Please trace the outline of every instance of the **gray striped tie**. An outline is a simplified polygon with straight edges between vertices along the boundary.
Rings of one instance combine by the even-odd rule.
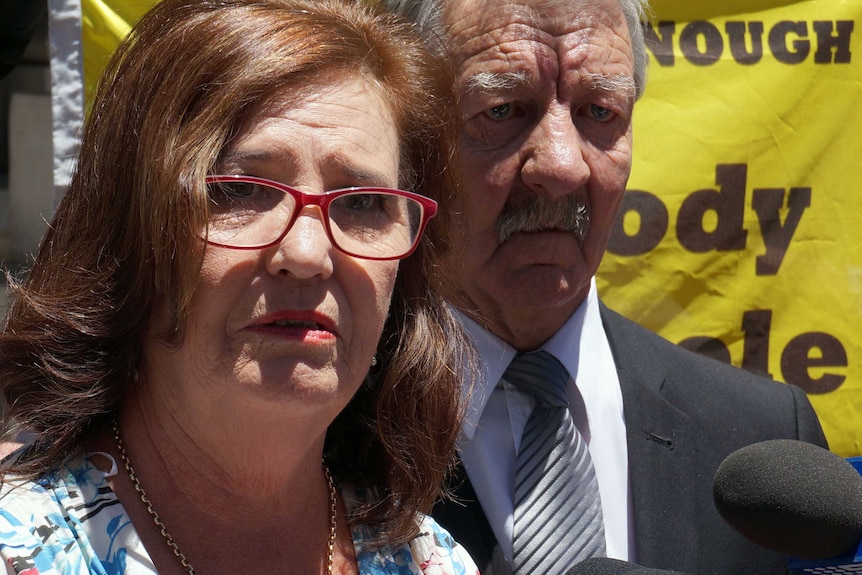
[[[516,575],[559,575],[578,562],[594,556],[604,556],[606,552],[601,507],[597,481],[586,443],[575,427],[568,406],[566,391],[568,373],[556,358],[544,351],[517,355],[504,374],[504,379],[535,398],[536,405],[526,424],[518,453],[514,503],[513,570]]]

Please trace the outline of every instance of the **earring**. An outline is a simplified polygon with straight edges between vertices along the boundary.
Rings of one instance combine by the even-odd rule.
[[[372,357],[371,361],[371,365],[372,367],[377,366],[378,362],[377,356],[376,354]]]

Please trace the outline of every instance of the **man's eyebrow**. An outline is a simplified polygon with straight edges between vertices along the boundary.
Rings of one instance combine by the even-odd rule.
[[[530,82],[525,72],[489,72],[485,71],[476,74],[467,78],[467,86],[468,92],[493,92],[508,91],[523,86],[529,86]]]
[[[583,74],[581,77],[582,81],[592,90],[612,94],[622,94],[628,97],[634,97],[636,93],[636,85],[633,78],[625,74],[620,73],[612,76],[608,76],[601,74]]]

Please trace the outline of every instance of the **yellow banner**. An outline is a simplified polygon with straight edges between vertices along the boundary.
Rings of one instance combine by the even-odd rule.
[[[832,449],[843,456],[862,455],[862,375],[857,327],[862,321],[862,227],[853,223],[862,211],[862,160],[862,115],[856,112],[862,101],[862,32],[859,28],[862,6],[858,0],[653,0],[653,18],[649,26],[650,66],[646,96],[636,105],[634,166],[625,203],[598,279],[600,292],[608,305],[675,342],[805,389],[819,414]],[[83,0],[83,39],[86,92],[89,96],[116,42],[155,1]]]
[[[858,191],[862,177],[862,114],[857,113],[862,97],[862,2],[821,0],[800,1],[748,0],[713,2],[657,0],[648,34],[651,46],[648,91],[635,108],[634,167],[623,209],[599,276],[600,291],[608,305],[677,343],[806,389],[820,417],[832,449],[845,456],[862,455],[862,374],[858,328],[862,315],[862,259],[860,255],[862,196]]]
[[[83,68],[85,96],[86,102],[90,102],[92,94],[111,55],[121,39],[128,33],[132,25],[155,4],[158,0],[137,0],[133,3],[126,0],[81,0]]]

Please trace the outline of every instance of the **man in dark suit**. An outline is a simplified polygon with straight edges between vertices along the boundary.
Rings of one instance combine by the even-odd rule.
[[[440,504],[433,513],[474,556],[483,573],[562,574],[574,562],[593,552],[653,567],[703,575],[777,574],[785,571],[783,558],[747,542],[723,523],[712,503],[712,481],[717,466],[736,448],[770,438],[794,438],[825,445],[825,439],[809,402],[799,389],[762,378],[680,349],[606,308],[598,298],[594,279],[619,208],[631,168],[632,116],[635,100],[643,92],[647,57],[639,24],[646,0],[438,0],[387,0],[390,8],[413,17],[444,43],[452,62],[461,99],[460,169],[466,193],[462,211],[463,249],[452,252],[458,290],[450,297],[477,345],[480,361],[459,446],[463,464],[456,479],[457,501]],[[547,486],[547,495],[525,496],[522,452],[539,453],[535,414],[544,400],[520,384],[509,362],[539,349],[565,368],[563,387],[572,446],[589,446],[578,456],[588,470],[577,481],[596,486],[599,512],[587,527],[570,527],[583,513],[580,496],[565,496],[575,508],[560,507],[562,488]],[[524,562],[522,546],[534,548],[539,540],[539,552]],[[582,541],[601,537],[597,551]],[[543,424],[564,428],[555,415]],[[552,558],[536,567],[535,556]],[[547,469],[559,460],[548,454]]]

